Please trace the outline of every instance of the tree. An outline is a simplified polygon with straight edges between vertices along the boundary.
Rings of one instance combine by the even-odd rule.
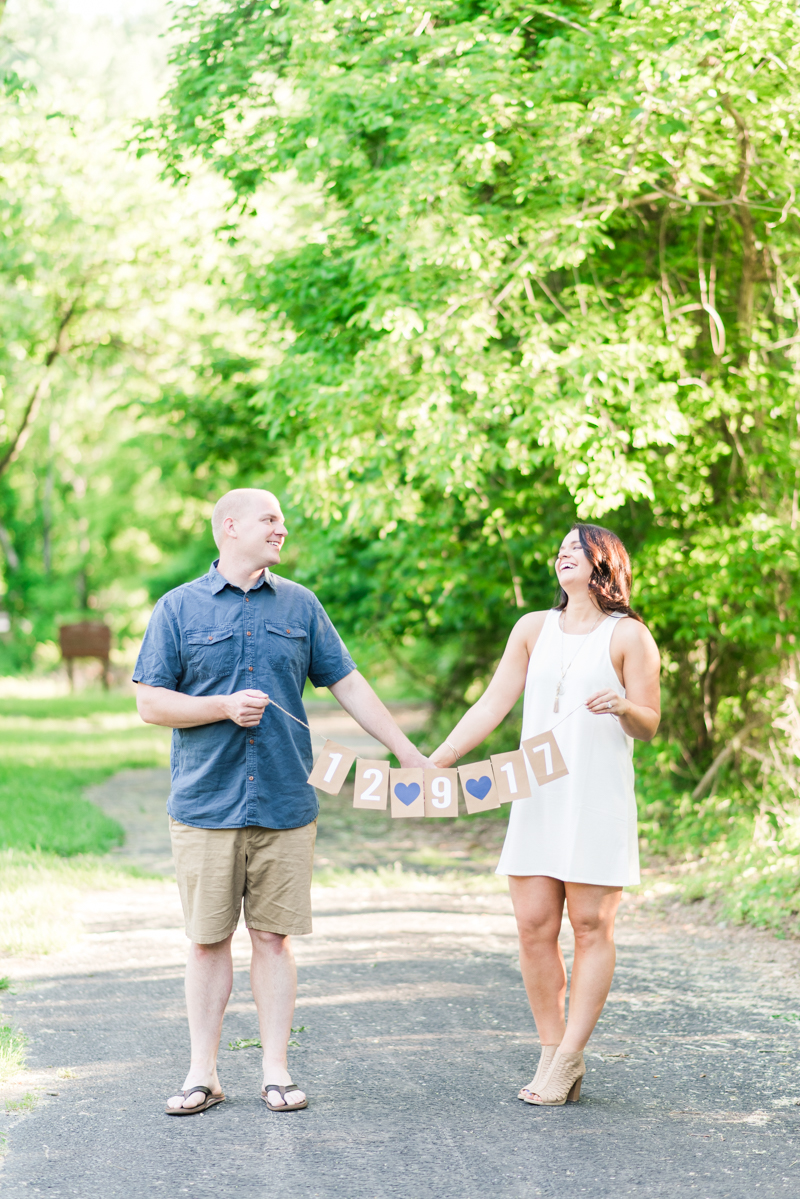
[[[209,557],[205,528],[210,480],[190,477],[155,408],[163,386],[191,377],[190,360],[199,358],[209,316],[232,348],[245,343],[244,322],[230,311],[217,318],[219,291],[210,280],[225,254],[212,232],[224,213],[224,187],[216,180],[178,193],[158,179],[155,162],[138,161],[124,149],[131,122],[85,71],[84,54],[95,70],[108,50],[99,31],[64,23],[55,6],[45,3],[5,16],[0,45],[0,214],[0,365],[0,526],[2,607],[12,627],[0,635],[0,671],[30,667],[34,655],[53,660],[58,623],[91,615],[109,620],[119,640],[140,633],[149,611],[148,577],[168,573],[172,556]],[[137,41],[128,29],[113,27],[122,73],[112,72],[113,85],[123,87]]]
[[[696,785],[734,733],[770,717],[780,674],[793,654],[798,591],[798,402],[795,366],[800,334],[797,186],[798,60],[794,10],[784,2],[571,4],[550,9],[486,0],[431,0],[424,9],[391,0],[363,8],[343,0],[218,0],[179,9],[172,88],[160,121],[141,129],[141,151],[155,147],[176,181],[208,162],[232,185],[239,203],[228,236],[246,230],[269,188],[288,176],[317,189],[318,221],[310,236],[286,252],[252,261],[241,303],[262,315],[265,345],[281,348],[274,365],[209,358],[192,389],[175,397],[176,412],[197,425],[194,452],[224,463],[248,448],[253,468],[266,455],[286,473],[297,501],[337,528],[331,590],[354,605],[355,624],[415,645],[418,658],[444,660],[438,695],[452,697],[495,659],[519,606],[547,604],[551,553],[572,516],[611,522],[634,550],[638,602],[665,651],[669,703],[665,725],[672,767]]]

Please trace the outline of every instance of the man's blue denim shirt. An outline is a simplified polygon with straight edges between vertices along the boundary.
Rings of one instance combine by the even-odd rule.
[[[279,704],[307,723],[301,695],[307,677],[315,687],[331,686],[355,670],[355,665],[318,599],[309,589],[265,571],[261,581],[246,593],[219,574],[215,560],[206,576],[170,591],[158,601],[147,628],[133,677],[134,681],[198,696],[221,695],[252,688],[264,691]],[[317,818],[318,803],[315,791],[306,781],[313,764],[310,732],[269,704],[258,727],[246,729],[229,720],[173,731],[171,757],[172,787],[167,809],[176,822],[206,828],[235,828],[257,826],[278,829],[304,826]]]

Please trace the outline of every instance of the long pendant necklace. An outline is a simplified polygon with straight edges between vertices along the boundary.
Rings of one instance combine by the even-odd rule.
[[[580,645],[566,666],[564,664],[564,653],[565,635],[562,620],[562,615],[565,619],[565,610],[559,617],[559,626],[561,633],[561,675],[557,685],[554,699],[553,712],[559,712],[559,699],[566,674],[583,648],[591,634],[598,625],[605,614],[601,611],[592,627],[584,637]]]

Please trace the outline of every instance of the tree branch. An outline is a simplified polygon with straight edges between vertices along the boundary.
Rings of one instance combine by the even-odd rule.
[[[75,313],[76,301],[73,300],[60,322],[54,343],[46,356],[43,364],[44,368],[42,375],[32,392],[24,411],[21,423],[15,435],[7,445],[5,452],[0,460],[0,476],[17,459],[27,441],[46,390],[48,379],[47,373],[54,362],[63,352],[62,338],[67,326]]]
[[[691,798],[698,801],[710,786],[718,772],[741,746],[745,738],[754,730],[764,724],[764,720],[760,719],[747,725],[735,735],[717,755],[694,789]]]

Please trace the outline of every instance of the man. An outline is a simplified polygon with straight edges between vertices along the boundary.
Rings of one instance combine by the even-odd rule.
[[[258,1012],[263,1054],[263,1097],[271,1111],[296,1110],[307,1105],[306,1095],[292,1083],[287,1067],[287,1048],[296,997],[296,971],[289,936],[311,932],[310,890],[318,801],[307,779],[312,763],[310,732],[275,707],[266,712],[270,700],[306,721],[301,695],[307,677],[317,687],[328,687],[343,707],[407,767],[427,764],[358,671],[316,596],[306,588],[269,573],[279,560],[287,533],[278,499],[266,490],[236,488],[217,501],[211,527],[220,554],[206,576],[172,590],[159,601],[149,623],[134,674],[139,714],[145,722],[173,727],[172,786],[168,807],[177,878],[191,947],[185,976],[192,1060],[181,1092],[168,1100],[167,1115],[190,1115],[223,1101],[216,1065],[223,1017],[232,986],[231,942],[244,900],[245,921],[252,941],[251,985]]]

